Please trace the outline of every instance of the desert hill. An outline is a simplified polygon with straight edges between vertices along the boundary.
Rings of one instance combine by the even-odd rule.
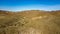
[[[48,11],[34,10],[25,11],[17,12],[12,12],[0,10],[0,34],[60,34],[60,10],[54,11]]]

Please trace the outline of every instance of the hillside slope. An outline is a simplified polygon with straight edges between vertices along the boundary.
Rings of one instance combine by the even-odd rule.
[[[12,12],[4,11],[0,11],[0,34],[60,34],[60,11],[53,11],[49,12],[45,11],[33,10],[29,11],[25,11],[19,12]]]

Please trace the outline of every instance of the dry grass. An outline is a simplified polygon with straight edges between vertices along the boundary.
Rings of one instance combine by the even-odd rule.
[[[60,11],[56,11],[48,12],[36,10],[32,10],[30,11],[17,12],[11,12],[5,11],[7,12],[3,11],[0,11],[0,34],[60,34]]]

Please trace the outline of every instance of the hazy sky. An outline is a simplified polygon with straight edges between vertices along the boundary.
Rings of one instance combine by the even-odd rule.
[[[60,0],[0,0],[0,10],[5,10],[16,11],[29,10],[60,10]]]

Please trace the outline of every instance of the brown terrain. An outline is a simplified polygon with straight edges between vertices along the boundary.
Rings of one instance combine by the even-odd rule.
[[[0,34],[60,34],[60,10],[54,11],[47,11],[35,10],[31,10],[18,12],[6,11],[4,11],[0,10]]]

